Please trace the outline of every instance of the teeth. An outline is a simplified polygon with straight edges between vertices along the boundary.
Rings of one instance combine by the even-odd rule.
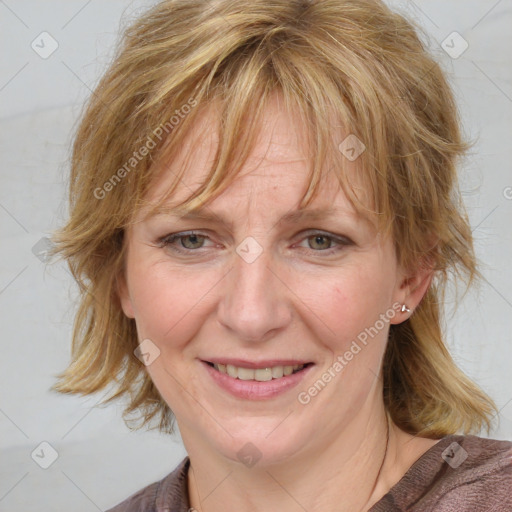
[[[263,369],[258,369],[254,370],[254,380],[261,381],[268,381],[272,380],[272,369],[270,368],[265,368]],[[240,371],[242,369],[239,369],[239,373]]]
[[[272,367],[271,371],[273,379],[274,378],[280,378],[284,376],[283,366],[279,366],[275,367]]]
[[[232,365],[214,364],[214,368],[220,372],[234,378],[237,378],[241,380],[254,380],[262,382],[268,381],[290,375],[294,372],[302,369],[305,365],[294,365],[278,366],[266,368],[254,369],[239,367]]]
[[[239,368],[233,367],[238,373],[234,375],[229,375],[238,377],[238,379],[243,380],[254,380],[255,378],[255,370],[253,369],[241,368],[240,366]]]
[[[283,368],[283,372],[285,376],[292,374],[294,368],[292,367],[294,366],[284,366]]]

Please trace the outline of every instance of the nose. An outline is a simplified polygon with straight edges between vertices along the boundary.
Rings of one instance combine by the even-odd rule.
[[[289,325],[292,315],[289,289],[283,281],[284,276],[280,276],[278,267],[272,264],[272,257],[269,250],[264,250],[255,261],[249,263],[237,254],[234,255],[234,263],[232,268],[225,278],[223,290],[218,308],[218,319],[221,325],[240,341],[253,342],[265,341],[274,336]]]

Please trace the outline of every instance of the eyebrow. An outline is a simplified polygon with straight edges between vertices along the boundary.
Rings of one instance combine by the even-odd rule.
[[[220,214],[211,212],[203,208],[195,210],[181,210],[178,208],[172,208],[163,206],[157,209],[154,215],[166,215],[183,220],[199,220],[207,222],[216,223],[231,227],[233,222],[225,218]],[[334,208],[324,208],[304,209],[292,211],[285,214],[278,220],[277,224],[287,224],[298,223],[302,221],[307,221],[320,220],[349,214],[347,215],[352,218],[355,214],[346,212],[344,213]]]

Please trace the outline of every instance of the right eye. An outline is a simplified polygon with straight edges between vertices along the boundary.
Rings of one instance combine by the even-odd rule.
[[[161,247],[167,247],[176,252],[181,253],[189,253],[202,248],[205,240],[209,239],[207,236],[196,232],[181,232],[167,235],[158,240]],[[180,242],[177,246],[176,241],[179,240]]]

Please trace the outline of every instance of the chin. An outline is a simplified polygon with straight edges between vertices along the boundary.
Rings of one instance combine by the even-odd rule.
[[[241,463],[247,467],[276,465],[289,460],[306,445],[308,436],[302,427],[300,432],[294,432],[287,428],[278,428],[286,415],[267,419],[263,422],[258,420],[241,422],[229,431],[234,437],[225,436],[221,439],[212,439],[210,445],[216,446],[219,453],[226,458],[232,461]],[[272,428],[268,428],[271,423]]]

